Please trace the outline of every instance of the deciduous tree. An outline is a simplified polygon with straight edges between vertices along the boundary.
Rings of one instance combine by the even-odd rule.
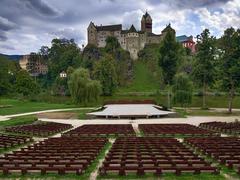
[[[114,59],[109,55],[106,55],[99,61],[95,63],[93,74],[94,78],[100,81],[102,85],[103,94],[106,95],[112,95],[115,90],[117,86],[117,77]]]
[[[162,43],[159,51],[160,53],[159,64],[161,67],[163,71],[163,75],[165,84],[172,84],[173,78],[177,71],[177,65],[181,58],[180,49],[180,45],[177,41],[176,43],[175,32],[170,28],[168,28],[165,36]]]
[[[25,96],[30,96],[38,94],[40,92],[40,88],[39,86],[34,79],[30,76],[28,72],[24,70],[21,70],[17,73],[16,78],[16,82],[15,87],[17,92],[24,95]]]
[[[215,68],[215,37],[211,36],[209,31],[210,30],[206,29],[197,37],[197,51],[196,58],[195,62],[193,66],[193,74],[195,82],[196,82],[202,87],[203,97],[202,108],[206,108],[206,94],[208,86],[209,86],[214,82]]]
[[[87,69],[81,68],[77,68],[70,76],[70,80],[69,78],[68,84],[71,96],[72,96],[73,101],[77,104],[81,103],[85,103],[97,101],[101,93],[101,85],[99,81],[92,80],[90,77],[89,72]]]
[[[235,95],[236,89],[240,87],[240,29],[236,30],[233,28],[229,28],[224,31],[224,35],[221,37],[220,42],[220,47],[222,51],[222,56],[220,59],[220,72],[219,76],[222,83],[221,83],[224,90],[228,91],[229,97],[229,102],[228,109],[229,113],[232,113],[232,109],[233,101]]]
[[[179,73],[178,75],[177,73],[174,79],[173,88],[172,86],[173,93],[173,97],[174,103],[179,103],[182,107],[186,107],[188,105],[192,102],[192,95],[193,87],[192,83],[187,75],[183,73]]]

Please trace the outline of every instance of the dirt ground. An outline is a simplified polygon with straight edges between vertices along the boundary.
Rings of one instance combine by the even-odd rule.
[[[48,113],[41,113],[37,115],[38,118],[42,118],[53,119],[75,119],[79,116],[77,116],[77,113],[73,112],[50,112]]]

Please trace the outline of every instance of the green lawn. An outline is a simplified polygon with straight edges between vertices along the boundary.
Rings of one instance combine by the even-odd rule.
[[[179,176],[177,176],[173,173],[166,173],[159,177],[153,175],[153,173],[147,173],[146,175],[142,176],[137,176],[136,173],[135,173],[125,176],[121,176],[114,174],[110,174],[106,176],[98,176],[97,179],[106,180],[104,179],[113,180],[120,180],[124,179],[133,180],[141,179],[152,180],[158,179],[171,180],[225,180],[226,178],[222,175],[216,175],[208,173],[202,173],[198,175],[194,175],[191,173],[183,173]]]
[[[0,128],[2,127],[13,126],[26,124],[30,124],[38,120],[36,116],[32,115],[30,116],[23,116],[11,118],[10,120],[2,121],[0,121]]]
[[[134,67],[134,74],[132,83],[129,86],[120,88],[118,89],[118,93],[138,92],[156,92],[157,88],[158,90],[160,86],[156,83],[157,81],[150,70],[144,63],[140,62],[135,62]]]
[[[120,94],[116,93],[115,95],[111,96],[101,96],[98,102],[94,102],[92,103],[79,105],[59,103],[36,102],[34,102],[27,100],[9,99],[0,97],[0,115],[8,115],[22,113],[38,111],[44,110],[55,109],[69,108],[84,107],[96,107],[100,106],[105,103],[104,102],[108,101],[117,100],[144,100],[148,99],[155,100],[161,105],[167,105],[167,97],[163,95],[162,95],[158,97],[142,92],[143,93],[137,92],[135,93],[137,94]],[[206,100],[207,106],[210,108],[214,107],[217,108],[227,108],[228,106],[228,97],[226,96],[208,96]],[[191,107],[201,107],[202,103],[202,97],[196,96],[194,96],[191,105],[188,106]],[[240,96],[236,96],[234,99],[233,104],[233,108],[240,108]],[[215,114],[210,112],[204,111],[199,111],[197,112],[191,112],[191,115],[213,115]],[[173,106],[175,106],[179,107],[181,105],[177,104]],[[224,114],[217,114],[220,115],[228,115],[223,113]],[[81,120],[83,116],[80,115]],[[69,96],[68,99],[70,99]]]
[[[6,105],[10,107],[4,107],[0,108],[0,115],[6,115],[22,113],[29,112],[39,111],[43,110],[54,109],[69,108],[76,107],[75,105],[59,104],[55,104],[40,102],[33,102],[26,100],[8,99],[4,98],[0,98],[0,105]]]
[[[174,108],[174,110],[178,113],[179,117],[196,116],[222,116],[226,117],[231,116],[240,116],[240,111],[233,111],[230,115],[227,110],[221,111],[217,111],[209,109],[210,110],[205,110],[198,108],[200,109],[186,109],[186,110],[178,108]]]
[[[71,111],[67,111],[69,112],[73,112],[77,114],[78,119],[84,120],[88,118],[87,117],[86,113],[88,113],[92,111],[91,109],[81,109],[83,110]]]

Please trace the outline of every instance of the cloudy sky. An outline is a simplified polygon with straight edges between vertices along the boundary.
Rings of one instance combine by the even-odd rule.
[[[140,29],[140,21],[143,14],[147,10],[152,17],[153,21],[153,33],[159,33],[170,21],[178,36],[183,34],[196,36],[205,28],[209,28],[214,35],[219,37],[223,33],[224,29],[231,26],[235,28],[240,28],[240,0],[0,0],[0,53],[11,54],[27,54],[33,51],[37,51],[42,45],[46,45],[50,46],[52,39],[56,37],[63,38],[74,38],[79,45],[86,44],[86,39],[87,35],[86,28],[91,20],[97,25],[104,24],[117,24],[122,23],[124,28],[128,28],[133,23],[137,29]]]

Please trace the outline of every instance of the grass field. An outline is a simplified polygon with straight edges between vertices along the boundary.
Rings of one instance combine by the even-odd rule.
[[[186,110],[178,108],[174,108],[174,110],[178,113],[179,117],[196,116],[221,116],[225,117],[232,116],[240,116],[240,111],[234,111],[230,114],[225,110],[221,111],[217,111],[209,109],[210,110],[205,110],[198,108],[200,109],[186,109]]]
[[[208,173],[202,173],[198,175],[194,175],[190,173],[183,173],[179,176],[174,175],[176,174],[170,173],[166,173],[159,177],[153,175],[153,173],[150,173],[143,176],[138,176],[134,174],[130,174],[126,176],[121,176],[113,174],[110,174],[106,176],[98,176],[97,179],[102,180],[107,180],[105,179],[112,180],[124,180],[122,179],[135,180],[141,179],[148,180],[155,180],[159,179],[168,180],[225,180],[226,178],[222,175],[216,175]]]
[[[36,117],[37,116],[32,115],[30,116],[25,116],[15,117],[5,121],[0,121],[0,128],[2,127],[13,126],[26,124],[30,124],[38,120]]]
[[[134,68],[134,74],[132,83],[129,86],[121,88],[118,89],[118,93],[138,92],[157,92],[155,91],[161,87],[156,83],[157,81],[156,79],[151,72],[149,68],[147,68],[145,64],[141,62],[136,62]]]
[[[23,113],[28,112],[39,111],[43,110],[54,109],[69,108],[76,107],[75,105],[59,104],[55,104],[40,102],[33,102],[26,100],[22,101],[24,100],[11,99],[1,98],[0,101],[0,105],[6,105],[10,107],[6,107],[0,108],[0,115],[5,115]]]
[[[0,107],[0,115],[6,115],[22,113],[29,112],[45,110],[53,109],[70,108],[87,106],[88,107],[96,107],[101,106],[105,102],[111,100],[109,101],[116,100],[141,100],[150,99],[155,100],[161,105],[167,105],[167,97],[165,96],[161,96],[156,98],[155,96],[143,95],[112,95],[114,96],[109,96],[101,97],[99,101],[94,103],[90,103],[85,105],[54,104],[50,103],[38,102],[32,102],[27,100],[23,101],[15,99],[8,99],[4,98],[0,99],[0,105],[7,106],[9,107]],[[207,104],[209,108],[227,108],[228,106],[228,98],[225,96],[208,96],[207,99]],[[222,112],[224,113],[216,113],[208,111],[201,110],[198,110],[190,112],[189,113],[188,115],[221,115],[226,116],[229,114]],[[191,107],[201,107],[202,99],[201,97],[195,96],[194,95],[191,105],[188,106]],[[233,104],[233,108],[240,108],[240,97],[238,96],[234,98]],[[239,115],[236,111],[236,113],[232,115]],[[85,116],[80,115],[80,119]],[[175,106],[179,107],[178,103]]]

